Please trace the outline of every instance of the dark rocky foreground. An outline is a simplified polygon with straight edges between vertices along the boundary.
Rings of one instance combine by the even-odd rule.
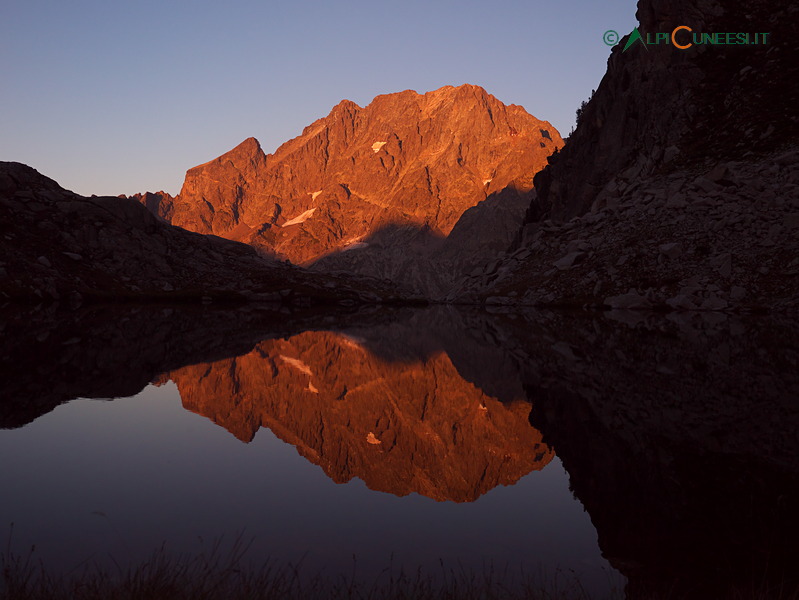
[[[391,298],[388,288],[373,281],[365,283],[357,277],[310,275],[299,269],[261,256],[250,246],[212,236],[193,233],[170,225],[154,216],[135,200],[110,197],[83,197],[63,189],[57,183],[24,164],[3,162],[0,166],[0,300],[30,303],[61,301],[74,304],[92,300],[152,300],[157,301],[206,300],[258,301],[294,305],[374,302]]]

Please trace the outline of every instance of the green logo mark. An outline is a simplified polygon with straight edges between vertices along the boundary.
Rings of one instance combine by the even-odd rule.
[[[645,49],[649,50],[648,49],[637,27],[636,27],[630,35],[628,40],[624,47],[623,52],[624,52],[629,48],[637,41],[639,41],[643,44]]]

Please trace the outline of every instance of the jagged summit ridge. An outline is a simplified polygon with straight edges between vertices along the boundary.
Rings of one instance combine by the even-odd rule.
[[[220,157],[188,170],[182,190],[173,203],[172,223],[199,233],[210,233],[251,244],[266,253],[304,265],[328,254],[363,245],[364,238],[388,224],[415,225],[445,237],[465,211],[505,187],[529,191],[533,175],[546,164],[546,157],[563,143],[558,133],[547,121],[540,121],[515,104],[506,106],[479,86],[462,85],[420,94],[411,90],[378,96],[364,108],[347,99],[334,106],[329,114],[306,127],[301,135],[281,145],[272,155],[266,155],[255,138],[249,138]]]

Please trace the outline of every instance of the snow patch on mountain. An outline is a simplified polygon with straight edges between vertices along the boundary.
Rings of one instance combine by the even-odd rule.
[[[305,211],[301,214],[293,219],[289,220],[282,224],[282,227],[286,227],[291,225],[300,224],[304,222],[313,215],[317,208],[312,208]]]
[[[287,364],[295,368],[301,372],[310,376],[313,376],[313,373],[310,367],[305,363],[302,360],[285,356],[286,355],[279,355],[280,359]]]

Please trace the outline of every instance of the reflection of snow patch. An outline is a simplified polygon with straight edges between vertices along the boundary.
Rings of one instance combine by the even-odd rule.
[[[348,347],[362,351],[364,350],[365,339],[356,337],[342,334],[342,344]]]
[[[312,201],[316,200],[316,199],[322,192],[322,190],[320,190],[315,192],[309,193],[311,195]]]
[[[369,432],[366,439],[368,443],[373,445],[377,445],[382,443],[374,434],[373,432]]]
[[[374,153],[376,153],[388,142],[375,142],[371,147]]]
[[[309,381],[308,383],[308,387],[307,389],[311,392],[317,394],[319,393],[318,389]]]
[[[302,360],[289,357],[283,355],[279,355],[280,359],[289,365],[294,367],[300,371],[310,376],[313,376],[313,373],[309,366],[302,361]]]
[[[342,249],[342,252],[368,247],[369,245],[368,243],[362,242],[355,242],[348,245]]]
[[[302,223],[312,216],[316,209],[317,208],[312,208],[307,210],[298,216],[282,224],[282,227],[286,227],[288,226]]]
[[[483,180],[483,185],[487,185],[493,180],[491,179],[485,179],[487,180]]]

